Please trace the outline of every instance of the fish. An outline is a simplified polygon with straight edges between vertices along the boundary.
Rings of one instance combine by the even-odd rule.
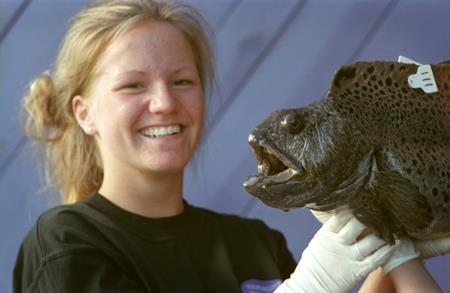
[[[304,208],[327,212],[345,208],[350,210],[356,218],[370,229],[379,237],[390,243],[394,242],[396,238],[433,239],[450,235],[450,61],[430,65],[438,92],[428,93],[421,88],[411,84],[411,77],[419,73],[419,65],[388,61],[359,61],[352,64],[342,66],[336,70],[325,97],[304,107],[277,110],[271,113],[251,131],[248,141],[258,163],[258,173],[247,176],[243,184],[247,191],[271,207],[285,210]]]

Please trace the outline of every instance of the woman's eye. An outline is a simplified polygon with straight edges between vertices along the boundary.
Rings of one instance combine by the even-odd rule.
[[[173,85],[178,86],[190,85],[194,83],[190,80],[186,79],[178,79],[180,80],[175,80],[173,83]]]
[[[144,87],[142,83],[138,82],[134,82],[136,83],[130,83],[124,86],[125,89],[140,89]]]

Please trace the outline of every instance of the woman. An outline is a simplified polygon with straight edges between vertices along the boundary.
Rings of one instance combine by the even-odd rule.
[[[60,49],[57,61],[50,75],[42,75],[34,81],[23,105],[28,114],[26,131],[29,136],[43,143],[49,170],[66,204],[49,210],[40,216],[21,246],[14,271],[14,292],[226,292],[261,292],[299,290],[307,291],[330,290],[337,292],[348,290],[375,268],[386,262],[397,246],[390,246],[373,235],[357,239],[365,227],[348,214],[336,214],[320,229],[303,254],[302,260],[290,278],[282,283],[295,270],[295,263],[282,235],[261,222],[218,213],[190,206],[182,197],[183,171],[195,151],[200,139],[204,116],[204,94],[209,91],[214,80],[211,49],[208,41],[209,29],[200,14],[189,5],[174,2],[150,0],[114,0],[96,2],[82,10],[73,20]],[[416,258],[415,251],[408,251],[407,259]],[[339,262],[345,269],[337,271],[333,268]]]

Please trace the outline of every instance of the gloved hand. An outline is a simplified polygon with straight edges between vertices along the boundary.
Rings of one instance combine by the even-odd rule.
[[[341,214],[347,213],[351,214],[351,212],[349,209],[343,208],[338,208],[338,209],[331,211],[323,212],[325,211],[318,211],[310,209],[311,212],[318,221],[323,224],[324,223],[328,220],[334,215],[338,213],[343,213]]]
[[[407,262],[413,259],[418,258],[424,259],[445,254],[450,253],[450,237],[441,238],[430,240],[417,240],[401,239],[401,241],[396,241],[399,243],[397,248],[393,254],[383,266],[383,273],[386,274],[402,264]]]
[[[441,238],[429,240],[412,240],[415,249],[420,255],[420,259],[426,259],[432,257],[443,255],[450,253],[450,236]],[[317,211],[311,210],[312,214],[322,223],[326,222],[336,211],[326,212]],[[405,252],[406,253],[407,250],[411,251],[410,244],[407,243],[397,250]],[[338,210],[339,213],[345,210],[343,209]]]
[[[409,239],[404,239],[400,240],[396,240],[397,247],[392,255],[383,266],[383,273],[386,274],[402,264],[419,257],[419,253],[413,244]],[[349,210],[340,209],[340,210],[329,212],[324,212],[311,210],[312,214],[322,223],[326,222],[328,220],[337,212],[342,212],[340,213],[346,212],[350,213]]]
[[[444,238],[440,238],[431,240],[417,240],[413,241],[414,245],[416,249],[420,254],[420,258],[424,259],[436,256],[443,255],[450,253],[450,237],[442,237]]]
[[[420,253],[416,250],[414,245],[411,240],[407,239],[408,238],[404,238],[400,240],[396,240],[397,245],[396,249],[391,256],[383,266],[383,274],[386,274],[401,265],[420,256]]]
[[[366,227],[361,223],[347,211],[341,211],[334,215],[328,220],[324,224],[314,236],[303,253],[300,261],[290,278],[283,283],[275,292],[348,292],[361,280],[370,272],[385,262],[391,255],[396,247],[387,245],[384,241],[378,238],[374,235],[370,234],[359,240],[356,239]]]

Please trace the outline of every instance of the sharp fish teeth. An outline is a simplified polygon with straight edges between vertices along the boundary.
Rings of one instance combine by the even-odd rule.
[[[141,134],[148,137],[155,137],[174,134],[180,132],[180,126],[178,125],[174,125],[172,126],[157,127],[149,128],[145,129],[141,131]]]
[[[261,164],[259,164],[257,168],[258,172],[259,173],[263,173],[264,169],[264,166]]]

